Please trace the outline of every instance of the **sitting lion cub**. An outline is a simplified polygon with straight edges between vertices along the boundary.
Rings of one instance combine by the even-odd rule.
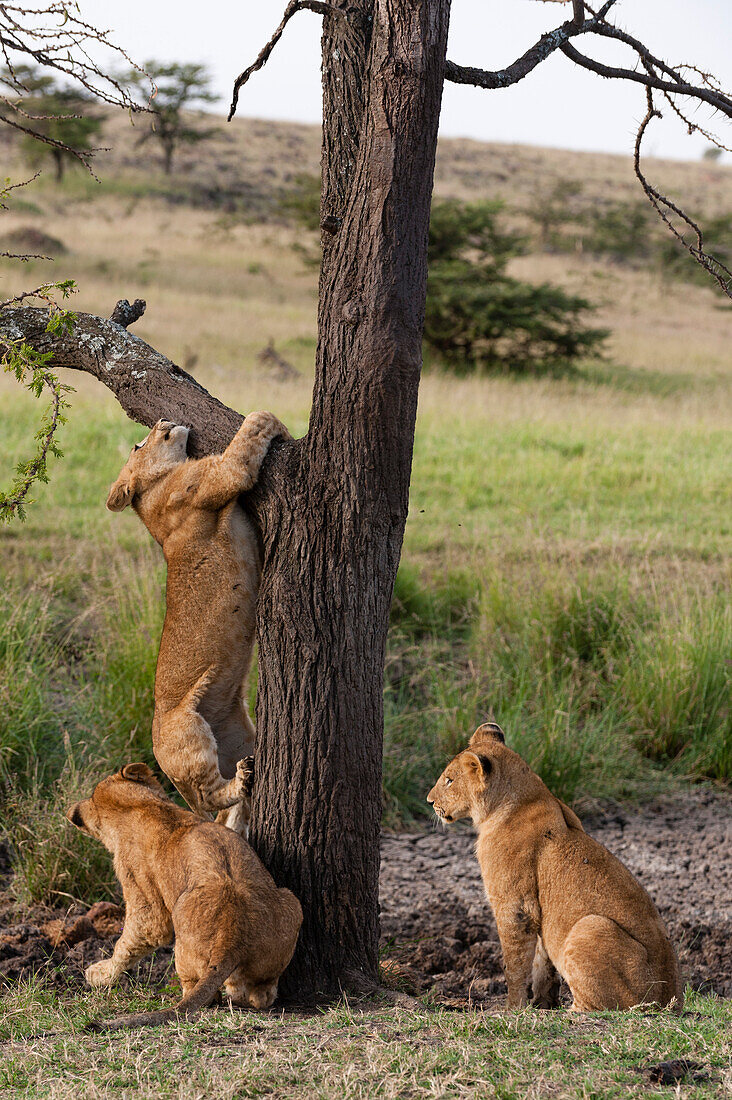
[[[478,829],[477,853],[487,897],[494,911],[503,953],[508,990],[507,1007],[520,1008],[527,1004],[530,983],[538,996],[551,980],[548,959],[568,983],[576,1012],[624,1009],[647,1002],[682,1010],[683,999],[677,959],[663,923],[649,895],[626,868],[608,850],[585,833],[575,814],[555,797],[517,754],[506,746],[501,728],[490,722],[476,730],[467,748],[451,761],[426,798],[445,823],[470,816]]]
[[[259,545],[255,529],[238,502],[238,496],[254,486],[271,441],[278,436],[291,437],[283,425],[269,412],[256,412],[248,415],[224,453],[196,460],[185,457],[189,429],[161,419],[141,444],[135,446],[109,494],[106,507],[117,512],[131,505],[163,550],[167,564],[166,613],[155,676],[155,707],[152,732],[153,748],[157,761],[192,809],[204,817],[219,813],[218,820],[237,831],[245,832],[250,807],[244,792],[244,759],[254,751],[254,728],[247,710],[246,691],[255,633],[255,611],[261,568]]]
[[[123,889],[126,921],[111,958],[88,967],[85,976],[92,986],[110,986],[130,965],[175,938],[175,963],[184,998],[174,1008],[122,1018],[99,1025],[104,1030],[161,1023],[192,1014],[210,1004],[221,987],[234,1004],[268,1009],[276,997],[278,980],[293,954],[302,920],[301,905],[291,892],[278,886],[245,840],[221,824],[205,821],[171,802],[147,765],[136,763],[99,782],[90,798],[71,807],[66,816],[77,827],[97,839],[113,854],[115,870]]]

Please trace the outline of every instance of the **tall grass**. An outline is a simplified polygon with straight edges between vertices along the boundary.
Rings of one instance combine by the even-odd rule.
[[[649,589],[634,591],[624,574],[589,574],[578,579],[559,573],[531,577],[479,576],[465,569],[429,578],[405,564],[397,576],[386,672],[384,770],[384,822],[394,828],[427,816],[426,793],[449,758],[463,747],[476,724],[490,717],[502,723],[508,739],[557,794],[571,802],[587,797],[637,797],[669,787],[683,777],[729,780],[732,775],[729,656],[732,651],[732,609],[721,595],[691,593],[668,600]],[[153,762],[150,742],[154,673],[164,605],[160,559],[152,552],[99,566],[83,587],[87,606],[52,615],[50,595],[7,587],[0,603],[0,763],[5,839],[10,848],[18,897],[30,901],[109,895],[112,885],[109,862],[99,847],[76,835],[63,816],[70,803],[88,793],[99,778],[134,758]]]
[[[131,562],[112,561],[84,589],[95,596],[80,614],[77,608],[67,609],[67,616],[51,616],[51,595],[32,591],[23,597],[18,585],[7,584],[0,605],[0,797],[4,825],[1,834],[10,851],[16,895],[25,902],[108,895],[114,886],[110,862],[100,846],[82,837],[65,821],[64,812],[73,802],[88,795],[96,781],[133,759],[154,762],[150,742],[154,673],[164,605],[160,565],[150,554]]]
[[[526,758],[554,792],[571,802],[586,796],[628,797],[651,793],[681,778],[732,779],[729,655],[732,651],[732,610],[723,596],[691,594],[683,605],[632,590],[624,576],[589,576],[578,582],[557,575],[517,587],[514,580],[475,578],[461,615],[454,603],[455,586],[450,578],[431,582],[420,606],[414,573],[397,580],[387,672],[384,791],[386,823],[393,825],[425,814],[424,796],[451,755],[463,748],[474,726],[489,717],[504,725],[509,743]],[[444,611],[443,623],[435,622],[435,608]]]

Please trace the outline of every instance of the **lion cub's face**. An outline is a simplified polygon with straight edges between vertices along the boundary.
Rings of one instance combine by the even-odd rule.
[[[494,723],[486,723],[477,729],[471,739],[468,748],[453,758],[428,794],[427,799],[440,820],[449,823],[471,816],[475,823],[484,819],[493,808],[496,800],[500,795],[501,756],[511,751],[505,748],[503,731]]]
[[[107,501],[107,507],[113,511],[120,511],[132,503],[135,496],[139,496],[162,475],[178,464],[185,461],[189,428],[160,419],[143,442],[135,445],[117,480],[111,488]]]

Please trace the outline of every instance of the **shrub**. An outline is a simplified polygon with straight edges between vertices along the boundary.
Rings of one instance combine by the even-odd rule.
[[[584,251],[611,259],[617,263],[652,264],[657,243],[657,227],[658,219],[649,204],[641,202],[617,202],[586,216],[585,221],[587,229],[582,241]]]
[[[606,330],[585,327],[582,320],[595,309],[588,300],[547,283],[535,285],[519,281],[505,273],[509,259],[525,252],[525,238],[498,225],[499,203],[464,204],[451,200],[434,204],[430,228],[429,271],[424,338],[427,344],[437,352],[446,366],[463,373],[480,368],[521,373],[556,373],[567,370],[578,358],[597,355],[608,334]]]

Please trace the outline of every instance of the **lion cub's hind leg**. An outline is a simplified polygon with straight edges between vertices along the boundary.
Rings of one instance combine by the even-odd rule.
[[[232,915],[227,908],[232,891],[225,885],[213,888],[207,885],[184,892],[175,903],[172,916],[175,929],[175,966],[185,999],[199,992],[197,1000],[202,1008],[211,1003],[237,963],[238,948],[236,942],[242,930],[231,924]],[[210,979],[217,970],[223,968],[218,984],[211,984]],[[211,986],[206,993],[201,987],[202,983]]]
[[[654,1000],[654,991],[650,988],[647,950],[611,919],[597,915],[589,915],[580,919],[573,927],[564,943],[562,969],[573,996],[572,1011],[588,1012],[623,1009]],[[660,1001],[661,992],[656,991]]]
[[[238,802],[227,809],[219,811],[216,817],[216,821],[242,836],[247,837],[250,815],[251,799],[254,777],[254,756],[247,756],[242,763],[246,778],[246,799]]]
[[[215,820],[243,836],[247,835],[250,812],[250,804],[253,782],[253,756],[255,741],[255,729],[244,702],[238,697],[232,713],[226,721],[216,726],[215,734],[217,746],[220,773],[227,779],[235,775],[240,761],[245,758],[250,764],[246,800],[238,802],[229,808],[219,811]]]
[[[237,763],[234,776],[227,780],[220,773],[217,746],[211,728],[197,711],[179,707],[165,715],[160,724],[158,736],[154,740],[154,751],[160,766],[195,812],[204,817],[215,814],[247,799],[251,780],[251,767],[244,758]]]

